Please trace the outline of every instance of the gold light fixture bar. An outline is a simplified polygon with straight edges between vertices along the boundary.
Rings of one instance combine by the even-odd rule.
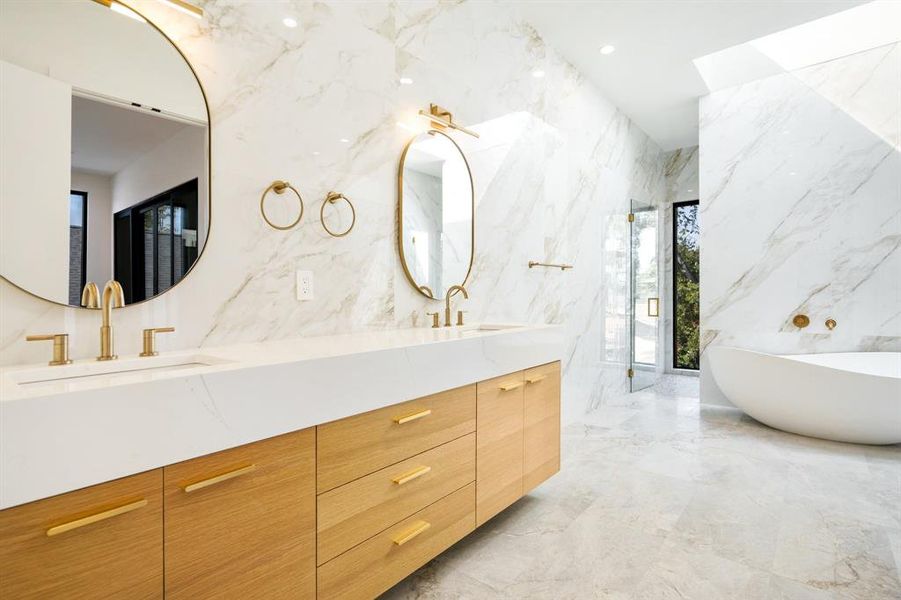
[[[472,136],[479,138],[479,134],[453,122],[453,115],[448,110],[433,103],[432,103],[428,112],[421,109],[419,112],[420,115],[428,118],[437,129],[451,128]]]
[[[166,4],[175,9],[188,15],[199,19],[203,18],[204,13],[201,8],[183,0],[157,0],[165,4]]]

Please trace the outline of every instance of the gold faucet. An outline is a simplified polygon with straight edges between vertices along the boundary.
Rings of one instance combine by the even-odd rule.
[[[95,309],[100,308],[99,299],[99,290],[97,285],[93,282],[88,281],[84,286],[81,299],[81,305],[86,308]]]
[[[121,284],[115,280],[110,280],[106,284],[102,293],[101,303],[102,313],[102,325],[100,331],[100,354],[97,358],[98,361],[116,360],[117,356],[114,353],[114,344],[112,327],[110,323],[111,319],[111,311],[113,307],[120,308],[124,306],[124,294]]]
[[[445,320],[445,327],[449,327],[452,325],[451,320],[451,308],[450,301],[452,294],[456,291],[461,291],[465,299],[468,299],[468,293],[462,285],[454,285],[447,290],[446,297]]]

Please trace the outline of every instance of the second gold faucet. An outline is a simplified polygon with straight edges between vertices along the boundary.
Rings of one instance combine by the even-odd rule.
[[[454,285],[449,288],[446,293],[445,322],[444,326],[449,328],[452,324],[451,319],[451,308],[450,299],[454,292],[458,291],[462,293],[465,299],[469,298],[467,290],[461,285]],[[462,326],[462,314],[458,318],[458,324]]]

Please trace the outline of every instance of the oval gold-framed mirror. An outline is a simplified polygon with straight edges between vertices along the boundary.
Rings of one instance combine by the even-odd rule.
[[[439,130],[431,129],[412,138],[406,145],[401,156],[398,171],[398,248],[403,269],[408,280],[416,291],[430,299],[442,299],[453,285],[465,285],[471,273],[474,257],[475,225],[475,192],[471,169],[463,151],[453,138]]]
[[[90,281],[102,288],[110,278],[122,283],[126,304],[144,302],[170,290],[185,278],[197,263],[209,237],[211,210],[210,173],[210,116],[206,95],[194,69],[174,43],[159,28],[125,2],[90,0],[4,0],[0,20],[0,120],[3,167],[0,171],[0,277],[35,297],[66,306],[81,307],[82,291]]]

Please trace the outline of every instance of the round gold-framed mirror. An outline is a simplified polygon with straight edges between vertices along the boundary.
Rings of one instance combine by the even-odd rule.
[[[66,306],[81,307],[83,288],[94,282],[100,287],[113,278],[122,284],[126,304],[144,302],[179,284],[195,266],[208,240],[211,212],[210,173],[210,113],[202,84],[185,56],[159,28],[125,2],[89,0],[4,0],[0,18],[0,123],[4,161],[0,177],[0,277],[35,297]]]
[[[434,128],[412,138],[406,145],[401,156],[398,171],[398,246],[401,263],[406,277],[416,291],[429,298],[440,300],[453,285],[465,285],[471,273],[474,256],[475,224],[475,192],[471,169],[462,149],[450,135]]]

